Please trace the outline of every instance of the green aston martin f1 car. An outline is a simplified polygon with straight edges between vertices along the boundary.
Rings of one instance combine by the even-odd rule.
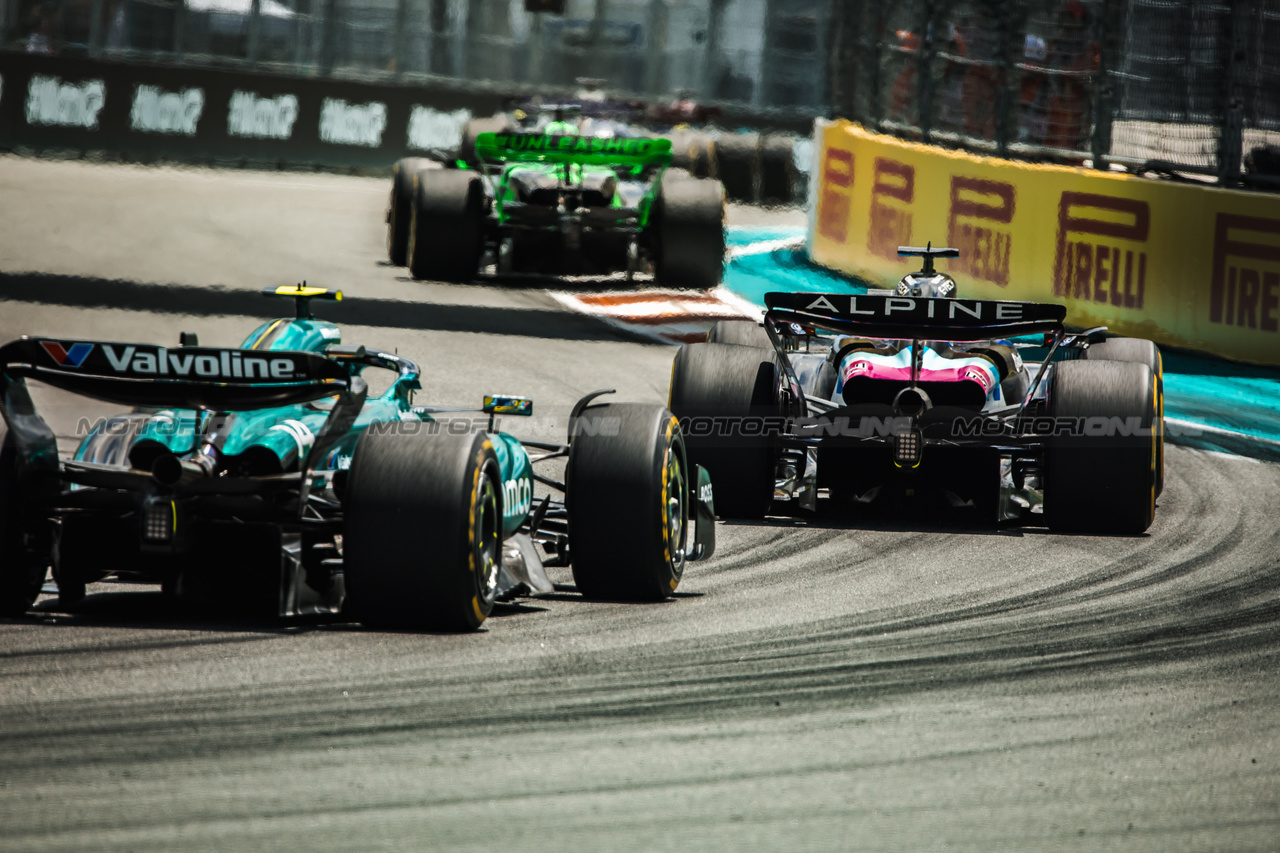
[[[531,400],[490,394],[479,409],[443,409],[413,404],[420,369],[399,355],[342,343],[339,327],[311,316],[312,299],[341,299],[341,293],[301,285],[264,291],[296,300],[296,316],[263,323],[236,349],[202,347],[186,333],[178,346],[22,337],[0,349],[0,615],[15,616],[32,606],[51,567],[62,604],[75,604],[91,583],[104,579],[157,584],[175,599],[271,616],[344,613],[369,625],[464,631],[481,625],[497,601],[554,590],[546,566],[571,566],[578,589],[587,597],[630,600],[661,599],[676,589],[687,561],[709,557],[715,545],[708,475],[686,461],[683,439],[672,413],[658,405],[597,403],[598,391],[574,406],[565,444],[524,442],[498,429],[498,417],[531,415]],[[27,379],[133,409],[83,426],[84,435],[71,459],[60,457],[54,433],[34,408]],[[533,465],[556,458],[565,462],[564,482],[534,472]],[[369,391],[376,371],[387,384],[380,395]]]
[[[680,170],[667,170],[672,158],[670,139],[603,137],[525,133],[481,133],[476,142],[478,170],[429,168],[420,161],[401,161],[396,167],[388,216],[388,251],[393,264],[407,264],[414,278],[468,283],[490,262],[499,274],[594,275],[651,273],[659,285],[706,290],[721,283],[725,248],[723,187],[717,180],[692,178]]]

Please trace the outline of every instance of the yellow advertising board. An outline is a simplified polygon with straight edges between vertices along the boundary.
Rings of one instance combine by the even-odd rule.
[[[945,150],[875,134],[845,121],[817,129],[816,178],[808,247],[815,262],[889,288],[920,262],[896,256],[898,245],[952,246],[960,250],[960,259],[943,262],[964,296],[1058,302],[1068,306],[1068,323],[1082,327],[1105,325],[1113,332],[1259,363],[1280,365],[1280,195],[1239,191],[1070,167],[1022,163]]]

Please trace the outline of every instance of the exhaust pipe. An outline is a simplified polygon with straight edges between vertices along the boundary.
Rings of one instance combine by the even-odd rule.
[[[180,483],[212,477],[215,472],[216,463],[212,458],[201,454],[190,460],[183,460],[170,452],[157,457],[151,467],[151,475],[158,484],[167,487],[172,487]]]

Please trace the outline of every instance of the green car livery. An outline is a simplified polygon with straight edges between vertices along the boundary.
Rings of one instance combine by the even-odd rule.
[[[296,299],[296,316],[263,323],[236,349],[199,347],[191,334],[178,346],[23,338],[0,347],[0,611],[11,616],[30,608],[51,568],[63,606],[77,603],[92,582],[106,579],[157,584],[176,600],[276,617],[339,613],[368,624],[440,630],[474,630],[500,600],[554,591],[546,567],[571,566],[578,589],[589,597],[654,600],[675,591],[686,561],[708,557],[714,548],[713,516],[704,471],[688,467],[678,426],[662,406],[597,403],[591,394],[576,406],[570,423],[581,428],[563,444],[524,442],[498,428],[498,418],[532,414],[529,398],[488,394],[477,409],[418,406],[419,367],[400,355],[342,343],[339,326],[311,316],[312,299],[340,300],[341,293],[300,285],[263,292]],[[26,379],[132,408],[91,425],[71,459],[60,459],[54,434],[33,406]],[[566,459],[565,483],[534,474],[535,461]],[[384,391],[371,395],[367,375],[378,371],[391,378]],[[625,490],[616,488],[619,469],[633,479]],[[535,479],[548,489],[535,496]]]

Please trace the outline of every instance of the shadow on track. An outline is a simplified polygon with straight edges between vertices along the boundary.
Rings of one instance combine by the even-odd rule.
[[[346,302],[338,309],[321,305],[315,306],[317,316],[347,325],[413,329],[426,331],[471,332],[510,336],[589,341],[619,341],[652,342],[612,328],[587,316],[547,309],[491,307],[402,301],[386,299],[362,299]],[[257,316],[253,291],[223,288],[218,286],[196,287],[36,273],[0,273],[0,299],[77,308],[104,308],[200,316]]]

